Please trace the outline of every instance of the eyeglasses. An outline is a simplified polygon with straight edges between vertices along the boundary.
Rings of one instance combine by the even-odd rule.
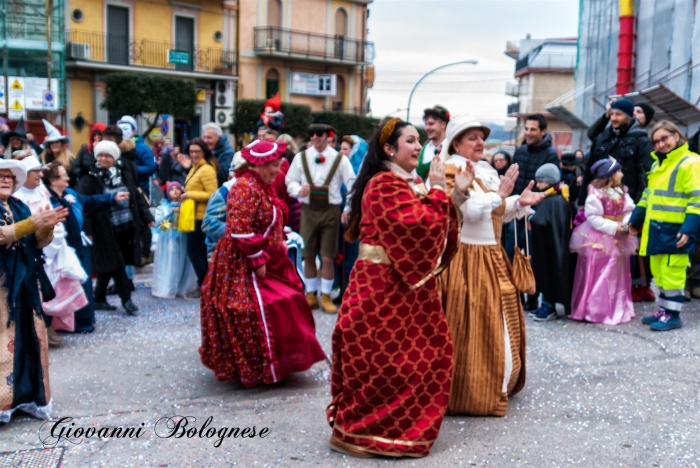
[[[654,146],[657,146],[666,142],[672,135],[673,134],[669,134],[663,136],[658,139],[653,140],[652,142]]]
[[[308,133],[309,137],[311,137],[315,135],[317,137],[322,137],[325,132],[326,134],[326,131],[318,130],[309,130]]]
[[[13,175],[10,175],[0,174],[0,182],[7,181],[15,181],[16,179],[17,178]]]

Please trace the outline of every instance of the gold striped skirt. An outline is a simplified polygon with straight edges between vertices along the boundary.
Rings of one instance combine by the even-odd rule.
[[[441,275],[440,284],[444,307],[454,348],[453,376],[447,414],[505,416],[509,396],[523,389],[525,381],[525,335],[524,316],[518,293],[510,279],[510,263],[502,246],[472,245],[461,243],[459,251],[447,270]]]

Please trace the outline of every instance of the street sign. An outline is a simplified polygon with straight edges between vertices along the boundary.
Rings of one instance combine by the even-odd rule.
[[[24,105],[26,110],[31,110],[42,111],[51,110],[55,111],[59,109],[60,105],[59,100],[59,83],[57,79],[52,79],[50,89],[53,95],[54,108],[48,109],[44,106],[44,94],[47,89],[47,78],[26,77],[28,78],[24,78]]]
[[[317,74],[297,72],[292,72],[292,78],[291,93],[316,96],[336,96],[337,76],[334,74]]]
[[[48,91],[44,91],[43,102],[42,104],[43,110],[54,111],[56,110],[56,101],[54,91],[50,91],[46,90]]]
[[[25,98],[25,79],[22,77],[8,77],[8,82],[9,86],[7,96],[8,116],[10,120],[17,120],[25,115],[24,96]]]
[[[163,136],[167,136],[169,132],[169,126],[168,121],[164,119],[161,125],[161,132]]]
[[[4,79],[0,77],[0,113],[6,113],[6,104],[5,86]]]
[[[180,65],[190,65],[190,52],[186,51],[172,50],[168,49],[168,63]]]
[[[206,101],[206,91],[204,90],[199,90],[197,93],[197,100],[198,102],[202,102]]]
[[[17,120],[24,116],[24,106],[19,100],[15,99],[10,99],[10,106],[8,114],[10,120]]]

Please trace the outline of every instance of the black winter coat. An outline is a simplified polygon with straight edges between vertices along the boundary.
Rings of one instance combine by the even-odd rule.
[[[71,168],[69,172],[70,183],[70,187],[73,188],[77,185],[78,180],[89,172],[96,162],[94,155],[88,150],[87,145],[82,145],[75,159],[73,160]]]
[[[120,251],[115,232],[110,222],[110,210],[99,211],[85,216],[83,229],[93,240],[93,244],[90,249],[91,253],[92,268],[95,273],[108,273],[119,270],[127,265],[140,265],[142,257],[148,256],[146,251],[142,255],[140,236],[143,231],[148,228],[148,224],[154,221],[144,197],[138,190],[137,177],[132,164],[120,159],[115,163],[122,171],[122,177],[129,193],[129,203],[133,218],[134,229],[130,231],[132,237],[121,244],[129,247]],[[80,178],[76,188],[77,192],[86,195],[104,194],[105,190],[104,182],[94,173],[95,165],[92,171]]]
[[[647,131],[634,119],[632,123],[616,132],[611,126],[606,127],[603,132],[596,137],[591,148],[589,157],[584,172],[577,205],[583,206],[588,193],[587,188],[593,178],[590,168],[599,160],[611,157],[615,158],[622,166],[623,177],[622,182],[628,189],[628,193],[635,203],[639,201],[646,186],[646,173],[650,171],[653,161],[651,154],[653,147]]]
[[[519,165],[519,175],[514,187],[513,195],[520,195],[525,189],[530,182],[535,180],[535,172],[543,165],[549,163],[555,164],[558,167],[560,167],[558,154],[552,146],[552,136],[548,131],[540,143],[532,146],[527,144],[524,144],[516,149],[513,159],[513,163]]]
[[[569,243],[571,232],[571,215],[568,202],[561,194],[555,194],[547,197],[534,207],[535,214],[529,219],[531,230],[531,263],[536,282],[537,292],[542,294],[545,301],[564,304],[568,315],[571,302],[571,293],[572,279],[570,275],[570,256]]]

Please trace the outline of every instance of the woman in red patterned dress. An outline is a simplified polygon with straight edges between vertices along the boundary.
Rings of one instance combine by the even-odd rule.
[[[359,256],[353,269],[333,335],[332,401],[327,410],[327,419],[333,429],[330,444],[332,450],[359,457],[370,457],[375,455],[420,457],[427,456],[437,436],[447,407],[451,378],[453,348],[437,288],[436,277],[449,262],[459,243],[459,223],[455,208],[466,201],[468,188],[473,180],[473,170],[460,171],[455,178],[455,188],[451,194],[446,194],[444,166],[438,157],[432,161],[429,177],[432,188],[429,193],[410,173],[417,167],[421,146],[416,128],[400,119],[391,119],[384,123],[373,137],[355,185],[352,201],[351,222],[347,235],[352,240],[360,239]]]
[[[287,374],[306,370],[326,357],[315,337],[315,322],[303,292],[303,287],[294,266],[287,255],[284,230],[287,206],[274,194],[271,185],[280,169],[281,158],[285,151],[284,143],[260,142],[242,149],[241,154],[248,164],[236,173],[236,182],[230,189],[227,201],[226,233],[218,243],[202,289],[201,311],[202,345],[199,350],[202,363],[213,371],[219,381],[238,379],[247,387],[278,382]]]

